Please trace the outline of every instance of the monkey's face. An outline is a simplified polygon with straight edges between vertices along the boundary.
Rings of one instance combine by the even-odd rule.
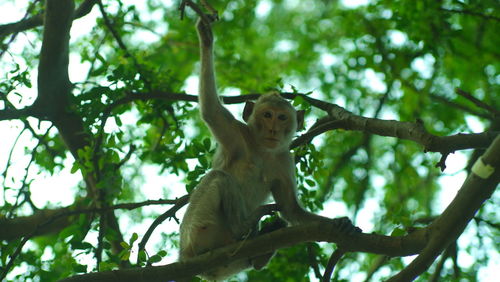
[[[276,105],[263,104],[257,106],[252,114],[252,117],[249,121],[249,125],[254,133],[257,142],[262,146],[268,149],[274,150],[283,149],[287,149],[297,128],[296,113],[288,107]]]

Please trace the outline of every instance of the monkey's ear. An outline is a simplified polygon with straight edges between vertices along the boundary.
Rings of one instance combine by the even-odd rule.
[[[255,103],[250,101],[247,101],[245,104],[245,106],[243,112],[243,119],[246,123],[247,122],[253,111]]]
[[[304,120],[305,110],[298,110],[297,113],[297,131],[299,131],[303,129],[304,125]]]

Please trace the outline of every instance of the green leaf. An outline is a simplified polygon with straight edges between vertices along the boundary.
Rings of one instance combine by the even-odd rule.
[[[118,116],[114,116],[115,122],[117,125],[117,126],[121,127],[123,124],[120,117]]]
[[[120,256],[120,260],[125,261],[129,260],[131,253],[130,251],[127,251],[123,252]]]
[[[83,250],[88,249],[93,249],[93,245],[87,242],[76,242],[72,243],[72,248],[75,249],[79,249]]]
[[[138,239],[138,234],[134,232],[132,235],[132,236],[129,242],[129,245],[132,246],[134,242]]]
[[[309,179],[305,179],[306,184],[310,187],[312,187],[316,186],[316,184],[313,180]]]
[[[106,250],[110,250],[111,248],[111,244],[109,242],[105,241],[102,243],[104,249]]]
[[[211,140],[209,138],[205,138],[203,141],[204,146],[206,151],[210,151],[211,145]]]
[[[120,242],[120,245],[125,249],[131,249],[131,247],[128,243],[124,242]]]
[[[104,261],[100,263],[100,270],[103,271],[113,270],[118,268],[118,264],[117,264],[113,262],[108,262]]]
[[[392,231],[391,236],[402,236],[406,235],[406,231],[404,229],[400,228],[396,228]]]
[[[76,161],[75,161],[72,166],[70,173],[73,174],[77,172],[80,168],[80,166],[78,162]]]
[[[207,158],[204,156],[200,156],[198,159],[198,160],[203,168],[208,168],[209,166],[209,164]]]
[[[111,148],[112,147],[116,146],[116,136],[113,134],[111,134],[108,139],[108,144]]]
[[[151,257],[150,258],[148,261],[151,263],[153,263],[160,262],[162,259],[162,257],[158,255],[155,255]]]
[[[78,233],[78,226],[74,225],[71,225],[69,226],[61,231],[62,232],[59,232],[58,236],[60,239],[64,239],[74,235]]]
[[[85,265],[77,264],[73,264],[73,270],[77,273],[86,273],[87,271],[87,266]]]
[[[147,254],[145,250],[141,250],[139,253],[138,258],[140,262],[144,262],[147,261]]]
[[[305,102],[304,98],[301,96],[297,96],[293,99],[293,103],[292,103],[295,107],[303,105]]]
[[[165,257],[167,255],[167,251],[163,250],[159,251],[156,255],[163,257]]]

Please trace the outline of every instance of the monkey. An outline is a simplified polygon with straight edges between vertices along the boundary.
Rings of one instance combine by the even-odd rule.
[[[275,93],[261,95],[256,102],[247,101],[243,110],[243,122],[239,121],[222,105],[217,93],[214,66],[212,22],[216,20],[208,16],[209,22],[205,19],[198,19],[196,26],[200,47],[201,62],[199,96],[200,114],[218,144],[212,163],[212,168],[201,180],[190,196],[189,204],[180,226],[180,242],[179,261],[185,261],[189,258],[248,237],[252,232],[253,226],[264,212],[262,204],[272,195],[284,219],[291,224],[297,224],[320,220],[328,224],[335,224],[350,232],[355,229],[348,218],[329,219],[306,211],[298,201],[296,190],[295,165],[289,146],[297,130],[303,126],[304,118],[304,111],[298,111],[285,99]],[[235,261],[229,264],[199,276],[209,280],[222,280],[249,267],[259,269],[266,265],[274,253],[270,253],[259,257]],[[267,228],[266,232],[285,226],[283,222],[279,222]]]

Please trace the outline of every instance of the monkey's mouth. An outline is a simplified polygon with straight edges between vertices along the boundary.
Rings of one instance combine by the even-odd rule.
[[[276,138],[265,138],[266,140],[274,142],[278,142],[280,140]]]

